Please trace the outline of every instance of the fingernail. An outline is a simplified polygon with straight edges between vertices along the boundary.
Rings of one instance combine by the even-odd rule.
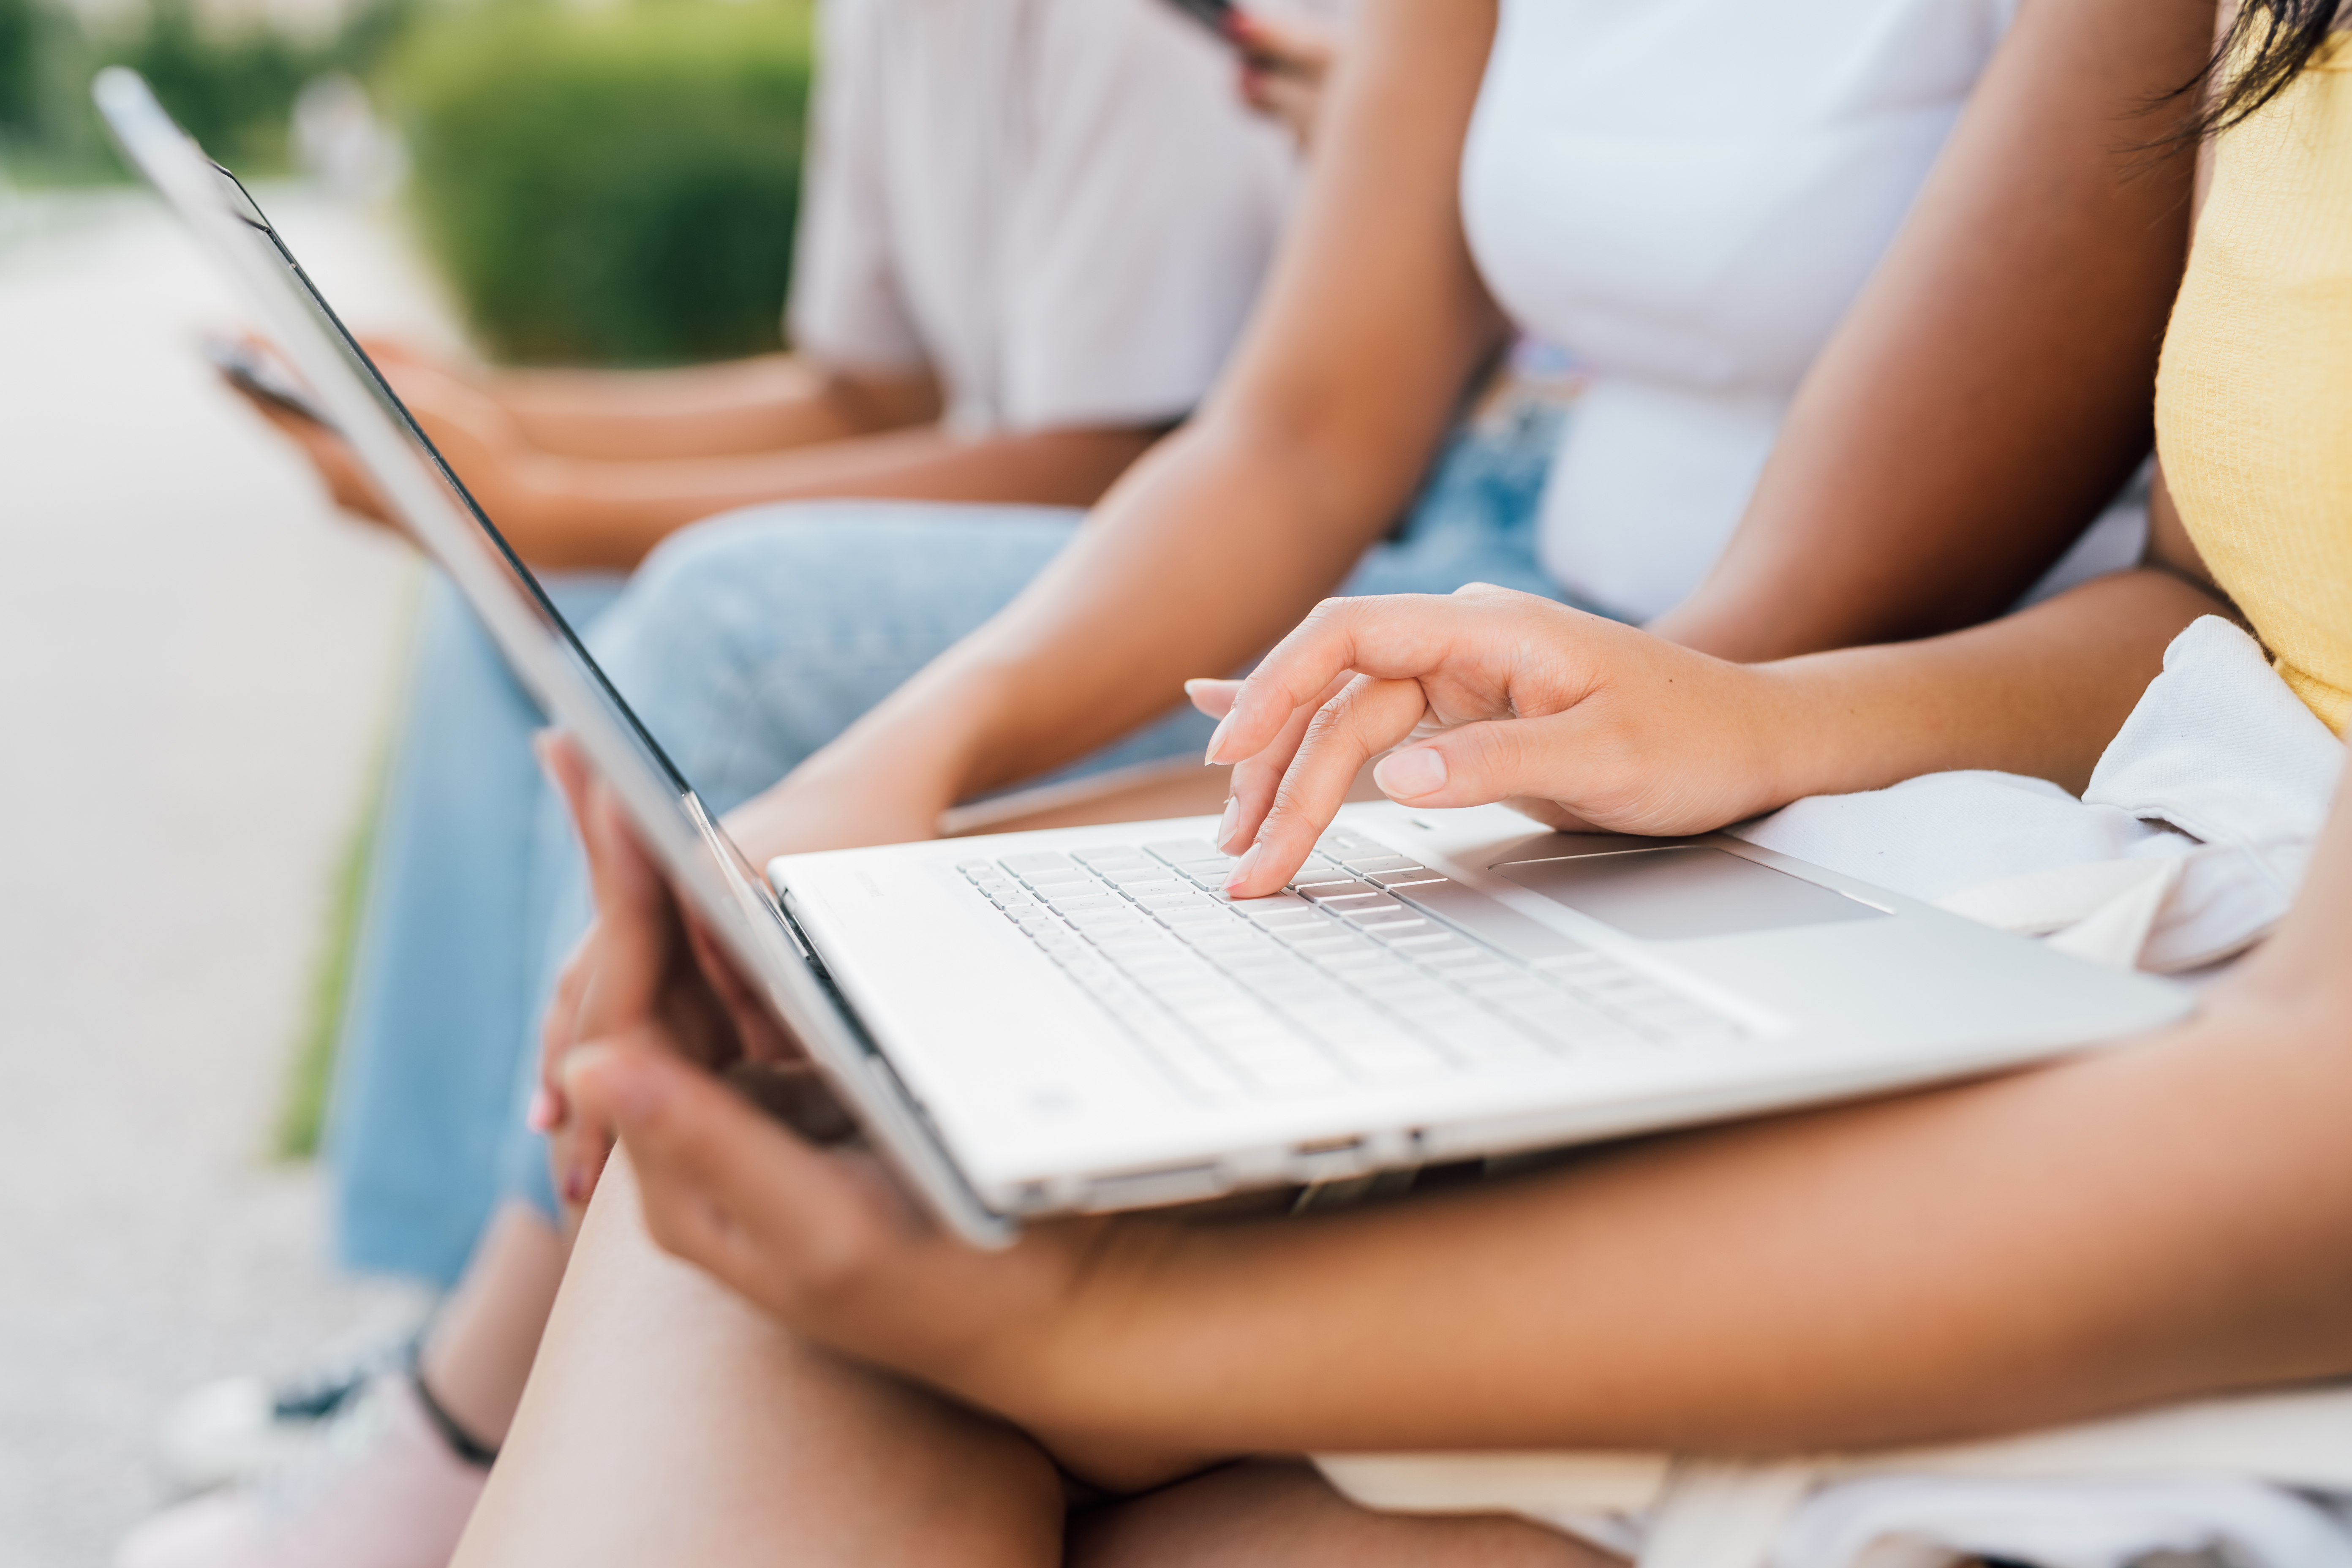
[[[1447,781],[1447,769],[1443,754],[1431,747],[1414,747],[1391,752],[1374,768],[1374,781],[1384,793],[1393,799],[1404,800],[1422,797],[1444,789]]]
[[[545,1133],[557,1126],[562,1120],[561,1106],[555,1096],[542,1084],[535,1089],[526,1112],[526,1125],[533,1132]]]
[[[1253,845],[1235,863],[1224,885],[1224,889],[1230,892],[1246,882],[1262,853],[1262,845]]]
[[[564,1203],[573,1207],[586,1203],[590,1194],[589,1184],[584,1168],[576,1164],[567,1166],[562,1180],[562,1196]]]
[[[1239,805],[1237,798],[1229,797],[1216,829],[1214,839],[1217,847],[1223,851],[1234,837],[1238,823]]]
[[[1204,765],[1217,763],[1220,747],[1238,711],[1238,702],[1221,721],[1213,731],[1204,754]]]

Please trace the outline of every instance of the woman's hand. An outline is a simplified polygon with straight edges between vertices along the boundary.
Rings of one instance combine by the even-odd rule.
[[[566,1058],[583,1041],[626,1031],[643,1020],[655,1020],[669,1050],[709,1071],[728,1075],[764,1099],[788,1108],[805,1101],[816,1121],[824,1122],[829,1101],[808,1082],[803,1056],[707,932],[679,907],[629,836],[617,807],[567,737],[551,734],[540,745],[541,759],[566,798],[585,847],[599,920],[567,965],[541,1030],[541,1083],[529,1115],[531,1125],[549,1135],[559,1197],[574,1217],[592,1194],[612,1147],[614,1129],[592,1109],[584,1115],[564,1091]]]
[[[1239,88],[1244,101],[1258,111],[1281,121],[1290,130],[1302,153],[1313,149],[1326,86],[1344,38],[1340,29],[1310,16],[1293,14],[1270,15],[1236,9],[1231,13],[1227,31],[1243,57]]]
[[[1010,1250],[982,1253],[937,1227],[904,1194],[869,1149],[839,1142],[843,1122],[812,1126],[827,1103],[813,1093],[785,1113],[805,1137],[760,1111],[712,1075],[752,1054],[782,1057],[782,1032],[717,948],[698,939],[608,795],[590,781],[575,751],[557,742],[549,761],[575,807],[598,899],[600,963],[589,992],[575,1004],[576,1039],[551,1058],[548,1089],[576,1154],[600,1171],[613,1133],[627,1144],[650,1231],[666,1248],[694,1262],[798,1331],[841,1352],[922,1378],[1009,1413],[1051,1420],[1055,1400],[1052,1366],[1072,1366],[1100,1309],[1141,1290],[1182,1233],[1172,1226],[1080,1219],[1034,1226]]]
[[[548,560],[557,507],[551,503],[552,489],[541,472],[550,460],[529,447],[512,418],[492,398],[458,377],[405,352],[388,353],[379,343],[371,347],[381,372],[476,500],[526,560]],[[338,433],[237,390],[265,416],[302,450],[339,508],[359,519],[398,529],[391,508]]]
[[[1437,808],[1504,802],[1558,827],[1664,835],[1708,830],[1783,803],[1776,764],[1791,705],[1769,668],[1733,665],[1534,595],[1474,584],[1450,595],[1327,599],[1243,682],[1190,682],[1196,705],[1224,719],[1209,745],[1208,761],[1235,763],[1220,847],[1244,856],[1228,887],[1237,895],[1258,896],[1281,888],[1311,850],[1364,762],[1393,747],[1373,773],[1385,795],[1404,805]]]

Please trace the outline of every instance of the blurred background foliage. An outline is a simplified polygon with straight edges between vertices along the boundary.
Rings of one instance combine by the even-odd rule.
[[[387,85],[413,158],[411,197],[424,236],[485,348],[500,358],[536,363],[656,363],[745,354],[777,348],[794,224],[811,55],[806,5],[775,0],[644,0],[631,7],[588,14],[538,6],[442,13],[399,50]]]
[[[305,84],[336,72],[360,80],[404,142],[412,170],[402,204],[484,353],[509,362],[624,365],[731,357],[776,348],[790,263],[812,53],[810,0],[622,0],[593,9],[558,0],[364,0],[336,24],[301,31],[212,18],[193,0],[152,0],[120,22],[83,22],[59,0],[0,0],[0,163],[20,184],[58,185],[122,178],[89,106],[88,80],[100,64],[124,63],[144,73],[166,106],[212,154],[248,177],[291,174],[289,121]]]

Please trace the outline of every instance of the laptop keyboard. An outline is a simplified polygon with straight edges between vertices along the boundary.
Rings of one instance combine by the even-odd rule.
[[[1723,1015],[1649,976],[1584,948],[1367,837],[1335,829],[1285,890],[1269,898],[1230,901],[1219,891],[1234,862],[1203,839],[1013,854],[958,863],[969,883],[1065,970],[1192,1096],[1212,1101],[1318,1089],[1351,1081],[1383,1083],[1568,1058],[1725,1041],[1744,1032]],[[1534,962],[1469,932],[1430,913],[1433,907],[1454,912],[1487,909],[1543,939]]]

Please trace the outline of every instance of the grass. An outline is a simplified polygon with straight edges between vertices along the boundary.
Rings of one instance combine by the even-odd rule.
[[[322,942],[313,962],[303,1017],[287,1073],[272,1142],[273,1157],[286,1161],[308,1160],[318,1153],[357,945],[370,867],[382,810],[380,767],[334,867]]]
[[[365,790],[331,873],[320,942],[313,957],[303,1011],[286,1072],[270,1142],[271,1156],[283,1162],[313,1159],[320,1150],[361,931],[371,867],[384,807],[384,788],[399,716],[406,710],[405,689],[422,579],[412,570],[404,587],[394,633],[393,675],[381,710],[385,716]]]

